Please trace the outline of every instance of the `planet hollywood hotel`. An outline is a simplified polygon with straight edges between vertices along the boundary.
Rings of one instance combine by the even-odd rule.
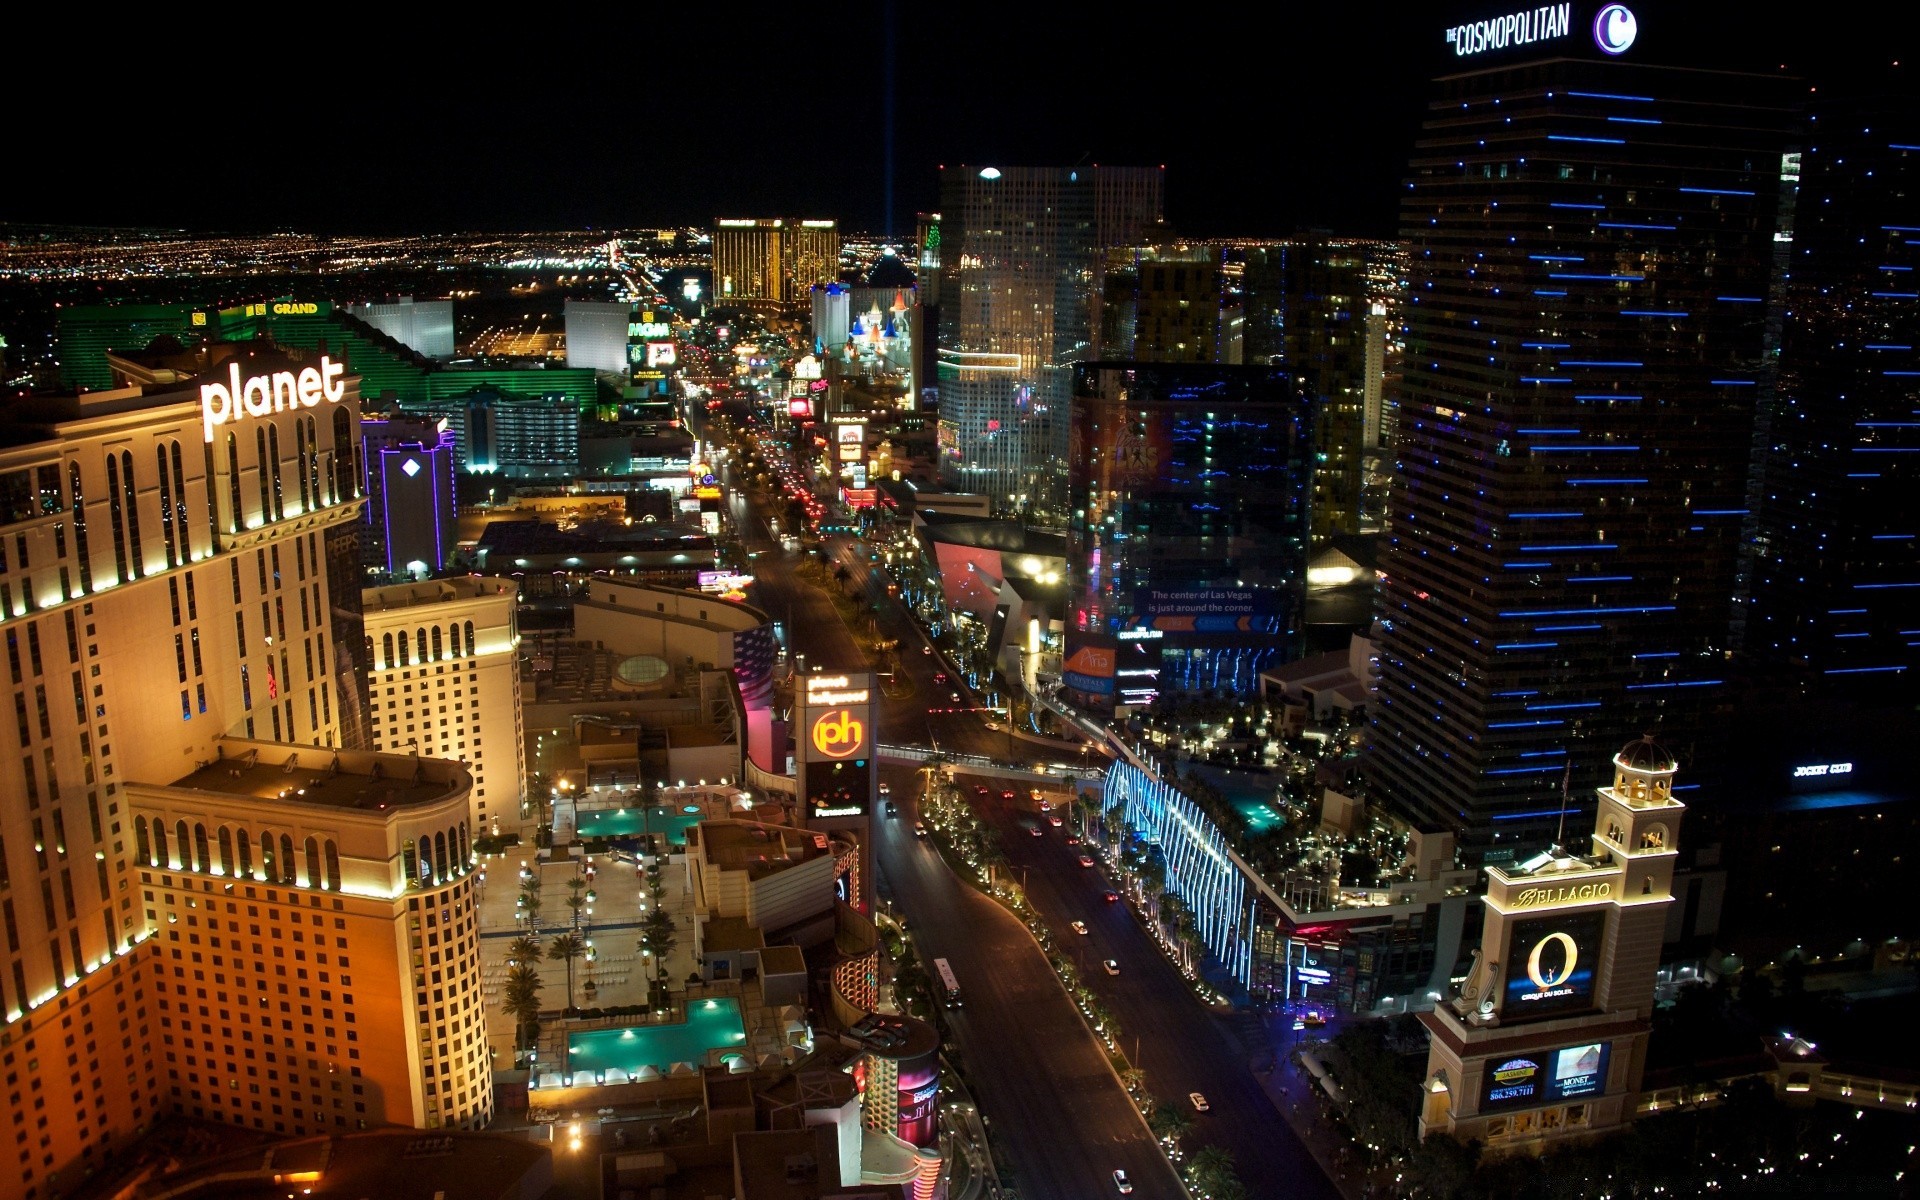
[[[9,1194],[33,1198],[68,1190],[111,1150],[160,1115],[175,1111],[291,1135],[390,1121],[425,1126],[484,1122],[490,1085],[471,984],[475,958],[468,879],[470,778],[462,764],[367,753],[358,687],[358,381],[330,357],[216,344],[163,368],[115,358],[116,389],[16,402],[0,418],[0,620],[12,702],[0,748],[0,1097],[0,1145]]]

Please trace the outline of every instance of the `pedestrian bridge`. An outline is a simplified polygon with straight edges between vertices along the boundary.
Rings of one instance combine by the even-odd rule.
[[[997,760],[986,756],[935,750],[932,746],[880,744],[877,755],[883,761],[907,763],[918,767],[934,756],[957,773],[1003,776],[1055,783],[1075,779],[1100,783],[1106,774],[1104,766],[1061,763],[1019,763]]]

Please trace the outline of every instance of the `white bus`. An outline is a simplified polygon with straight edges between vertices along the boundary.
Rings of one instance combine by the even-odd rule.
[[[938,981],[943,1005],[950,1008],[962,1007],[961,993],[956,979],[947,961],[943,958],[936,958],[933,963]]]

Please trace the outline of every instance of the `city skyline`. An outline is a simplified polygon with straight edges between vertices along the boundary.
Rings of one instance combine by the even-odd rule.
[[[785,211],[835,218],[843,228],[884,233],[906,240],[916,211],[936,207],[941,164],[1166,166],[1168,222],[1189,236],[1276,236],[1318,227],[1353,236],[1393,236],[1400,185],[1431,79],[1459,65],[1445,46],[1446,11],[1380,20],[1353,8],[1191,19],[1172,43],[1146,18],[1021,12],[1018,23],[1032,36],[1008,43],[1003,23],[982,17],[962,23],[904,11],[892,44],[893,116],[887,114],[887,22],[876,4],[849,16],[839,49],[811,63],[782,38],[707,28],[696,16],[650,15],[644,37],[660,65],[608,68],[556,49],[543,56],[405,28],[327,51],[338,64],[328,93],[269,88],[259,101],[226,100],[213,71],[178,81],[160,143],[187,161],[140,187],[141,167],[115,175],[136,185],[101,187],[108,139],[83,105],[46,104],[31,71],[0,84],[10,110],[36,114],[10,130],[13,156],[27,167],[0,206],[0,223],[105,225],[235,233],[286,230],[331,234],[704,225],[718,215]],[[1680,46],[1699,65],[1809,73],[1864,53],[1851,25],[1797,22],[1788,30],[1727,21],[1701,6],[1642,4],[1641,37]],[[83,34],[91,46],[209,67],[245,53],[241,30],[185,34],[138,28]],[[689,72],[681,46],[708,46],[723,38],[726,70]],[[423,170],[469,180],[422,203],[417,186]],[[1910,30],[1875,27],[1874,46],[1895,59]],[[954,75],[978,82],[951,92]]]

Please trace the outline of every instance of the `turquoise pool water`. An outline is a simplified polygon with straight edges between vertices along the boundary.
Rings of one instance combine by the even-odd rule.
[[[651,1065],[664,1075],[676,1061],[705,1066],[708,1049],[743,1049],[747,1039],[738,1003],[733,997],[692,1001],[683,1023],[591,1030],[569,1036],[570,1067],[574,1071],[602,1071],[616,1067],[634,1075],[644,1066]]]
[[[1273,785],[1271,779],[1196,764],[1193,771],[1217,788],[1246,820],[1251,833],[1258,835],[1283,826],[1286,820],[1272,803]]]
[[[631,837],[643,834],[664,834],[673,845],[684,845],[686,841],[685,830],[704,819],[703,810],[697,806],[662,807],[656,806],[591,811],[579,813],[575,832],[582,838],[617,837]]]

